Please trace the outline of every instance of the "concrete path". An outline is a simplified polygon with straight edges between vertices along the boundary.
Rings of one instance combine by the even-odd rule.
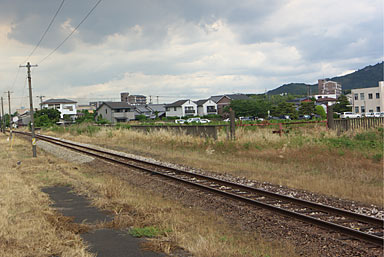
[[[81,235],[84,240],[90,245],[90,252],[96,253],[98,257],[120,257],[124,256],[131,257],[155,257],[164,256],[166,255],[147,251],[140,250],[140,243],[144,241],[143,239],[134,238],[125,231],[114,230],[110,229],[100,229],[98,230],[90,231]],[[51,187],[49,188],[44,188],[42,191],[48,194],[54,203],[53,206],[55,208],[65,216],[74,217],[74,222],[77,223],[93,224],[105,221],[111,221],[112,217],[96,208],[91,206],[89,201],[84,197],[72,193],[70,187]]]

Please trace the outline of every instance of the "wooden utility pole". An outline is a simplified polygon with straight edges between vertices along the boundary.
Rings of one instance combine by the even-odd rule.
[[[37,67],[37,65],[31,65],[28,61],[26,66],[18,66],[21,67],[26,67],[27,69],[28,78],[29,90],[30,109],[31,123],[31,137],[32,149],[33,157],[36,157],[36,142],[35,133],[34,114],[33,103],[32,92],[31,77],[31,73],[30,68],[33,67]]]
[[[6,93],[8,94],[8,98],[9,112],[9,121],[10,135],[10,139],[12,139],[12,125],[11,110],[11,105],[10,98],[10,94],[14,92],[7,91]]]
[[[334,129],[334,125],[333,112],[333,106],[328,103],[327,104],[327,125],[328,129]]]
[[[5,133],[5,123],[4,110],[3,101],[3,97],[1,97],[1,101],[2,115],[2,121],[1,119],[2,123],[2,128],[1,128],[3,133]]]
[[[236,136],[235,138],[235,131],[236,127],[235,126],[235,113],[232,109],[231,107],[230,109],[230,132],[231,140],[235,140]]]

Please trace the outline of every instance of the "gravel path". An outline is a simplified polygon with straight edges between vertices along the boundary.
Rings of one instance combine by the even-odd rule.
[[[67,161],[76,163],[81,164],[90,162],[94,160],[94,158],[80,153],[69,150],[63,147],[58,146],[48,142],[40,140],[37,141],[37,146],[45,151],[50,153],[62,159],[67,160]]]

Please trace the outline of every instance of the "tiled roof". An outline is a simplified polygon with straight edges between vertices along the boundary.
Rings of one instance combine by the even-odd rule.
[[[112,109],[129,109],[135,107],[131,105],[126,102],[103,102],[103,104],[99,106],[99,108],[104,104],[111,108]]]
[[[179,100],[175,102],[170,104],[167,104],[166,107],[177,107],[182,105],[186,102],[190,100]]]
[[[77,103],[76,101],[65,99],[50,99],[48,100],[47,100],[41,103],[42,104],[54,104],[69,103]]]

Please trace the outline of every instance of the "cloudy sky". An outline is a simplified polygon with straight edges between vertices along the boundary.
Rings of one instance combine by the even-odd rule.
[[[0,92],[12,91],[12,107],[28,106],[25,68],[17,68],[28,60],[39,67],[32,69],[33,94],[53,98],[69,98],[84,103],[94,100],[118,100],[121,91],[158,97],[161,103],[184,98],[203,99],[212,95],[228,93],[262,93],[286,83],[294,82],[315,83],[320,78],[344,74],[383,61],[383,0],[377,0],[230,0],[103,0],[89,17],[62,47],[45,59],[79,23],[98,0],[66,0],[50,29],[39,47],[31,57],[27,58],[41,37],[59,6],[63,0],[0,0]]]

